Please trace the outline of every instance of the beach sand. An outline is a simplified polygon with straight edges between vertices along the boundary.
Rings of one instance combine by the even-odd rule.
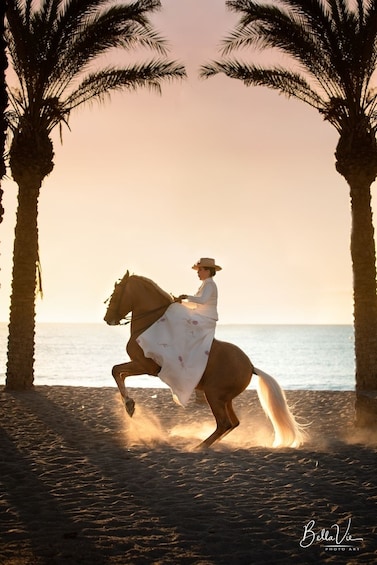
[[[185,409],[174,404],[168,389],[130,389],[137,404],[132,420],[126,415],[116,388],[53,387],[37,386],[32,392],[0,393],[1,454],[0,469],[0,565],[106,565],[179,564],[221,565],[335,563],[377,563],[377,437],[364,437],[353,429],[354,392],[288,391],[286,397],[299,422],[310,423],[308,443],[298,449],[273,449],[271,428],[262,411],[255,391],[246,391],[234,402],[241,426],[210,449],[201,452],[193,448],[214,429],[214,420],[207,405],[196,404],[194,397]]]

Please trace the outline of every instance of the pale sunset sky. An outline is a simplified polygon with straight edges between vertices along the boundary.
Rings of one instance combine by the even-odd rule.
[[[71,132],[64,128],[62,146],[57,130],[54,135],[55,167],[42,186],[39,210],[40,253],[43,272],[44,300],[37,300],[37,322],[102,322],[105,311],[104,301],[111,293],[115,282],[129,268],[130,272],[148,277],[172,294],[194,293],[200,284],[191,266],[201,257],[213,257],[224,269],[215,277],[218,286],[220,323],[335,323],[352,323],[352,277],[350,253],[350,210],[348,185],[336,171],[334,153],[339,135],[316,111],[299,102],[260,87],[245,87],[241,82],[219,76],[203,81],[198,78],[200,65],[217,57],[220,40],[232,29],[236,20],[221,0],[162,0],[163,11],[153,16],[153,22],[171,46],[170,58],[187,65],[188,80],[164,84],[162,96],[146,90],[115,94],[103,104],[79,109],[70,119]],[[10,180],[3,181],[5,218],[0,228],[0,321],[8,321],[17,186]],[[251,52],[245,51],[241,57],[251,59]],[[142,60],[148,60],[153,56],[145,52]]]

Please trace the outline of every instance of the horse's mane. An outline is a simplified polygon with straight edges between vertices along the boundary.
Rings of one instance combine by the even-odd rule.
[[[170,303],[173,302],[172,296],[168,293],[162,289],[152,280],[146,277],[137,275],[132,275],[135,277],[150,285],[160,294],[167,299]]]

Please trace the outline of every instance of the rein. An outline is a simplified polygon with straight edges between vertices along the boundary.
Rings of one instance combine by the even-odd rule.
[[[123,318],[122,317],[123,322],[121,321],[120,320],[119,325],[125,325],[129,324],[133,320],[137,320],[142,319],[148,315],[152,314],[159,311],[167,308],[168,306],[164,305],[152,310],[150,310],[136,316],[132,315],[128,315]]]

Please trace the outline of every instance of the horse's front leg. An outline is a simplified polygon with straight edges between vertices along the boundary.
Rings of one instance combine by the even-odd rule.
[[[151,359],[145,359],[145,362],[132,361],[114,366],[112,370],[112,374],[116,382],[124,403],[127,413],[132,417],[135,410],[135,402],[128,394],[125,384],[126,377],[146,374],[150,375],[157,376],[159,368]]]
[[[144,374],[144,370],[140,369],[138,365],[133,362],[129,362],[114,366],[112,370],[112,374],[117,384],[118,388],[123,400],[127,413],[132,417],[134,413],[135,409],[135,403],[133,399],[129,396],[125,384],[125,378],[129,376],[140,374]]]

